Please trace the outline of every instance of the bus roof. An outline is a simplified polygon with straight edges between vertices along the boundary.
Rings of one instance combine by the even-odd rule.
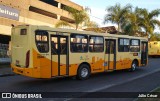
[[[125,35],[119,35],[115,34],[103,33],[98,33],[91,31],[85,31],[81,30],[83,31],[72,29],[67,29],[59,28],[55,28],[47,26],[43,26],[31,25],[18,25],[20,26],[16,26],[13,28],[25,26],[33,27],[38,30],[45,30],[49,32],[58,32],[71,33],[84,34],[88,34],[88,35],[92,34],[93,35],[97,35],[106,37],[115,38],[125,38],[140,39],[147,40],[148,42],[148,38],[144,37],[140,37]]]

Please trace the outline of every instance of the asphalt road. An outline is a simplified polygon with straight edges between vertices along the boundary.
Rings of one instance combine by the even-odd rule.
[[[151,58],[150,57],[148,66],[138,68],[135,72],[119,71],[105,73],[95,74],[91,76],[88,80],[81,81],[73,78],[68,78],[48,79],[37,79],[26,77],[19,75],[3,77],[0,77],[0,92],[69,92],[73,93],[74,91],[75,95],[78,92],[120,92],[118,93],[127,92],[149,92],[156,88],[156,87],[160,86],[160,58]],[[136,99],[134,98],[117,98],[119,99],[111,98],[79,98],[81,99],[75,98],[55,98],[51,99],[46,99],[44,100],[53,101],[59,101],[63,100],[68,101],[76,101],[74,100],[82,101],[82,100],[86,101],[90,100],[91,101],[97,101],[102,100],[107,101],[111,100],[112,101],[131,101]],[[63,93],[57,93],[60,94],[65,94]],[[83,97],[83,93],[79,93],[82,94]]]

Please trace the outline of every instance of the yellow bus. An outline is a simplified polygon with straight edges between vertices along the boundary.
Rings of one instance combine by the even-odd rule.
[[[24,25],[20,25],[12,28],[12,34],[11,39],[12,47],[11,45],[12,59],[11,66],[14,73],[20,74],[25,76],[37,78],[51,78],[56,77],[75,76],[79,79],[87,79],[91,74],[95,73],[111,71],[126,69],[133,71],[138,67],[147,65],[148,61],[148,39],[141,37],[136,37],[125,35],[116,35],[105,33],[97,33],[89,31],[80,31],[69,29],[52,28],[45,26]]]
[[[160,56],[160,41],[150,41],[149,44],[149,49],[148,47],[149,51],[148,52],[149,56],[153,57],[156,56]]]

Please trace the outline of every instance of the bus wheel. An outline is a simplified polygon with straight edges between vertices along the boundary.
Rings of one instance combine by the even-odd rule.
[[[89,78],[90,74],[90,70],[88,65],[84,64],[80,65],[80,67],[78,68],[77,75],[77,79],[81,80],[85,80],[85,79]]]
[[[133,61],[130,69],[128,70],[132,72],[136,70],[137,66],[137,62],[135,61]]]

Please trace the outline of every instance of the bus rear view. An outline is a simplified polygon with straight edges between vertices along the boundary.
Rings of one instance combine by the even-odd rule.
[[[11,66],[13,69],[13,71],[17,73],[18,72],[19,74],[23,74],[23,71],[20,69],[27,68],[29,67],[30,59],[30,49],[29,45],[30,47],[29,43],[30,45],[28,30],[29,30],[29,26],[25,25],[27,26],[21,26],[13,27],[12,30],[12,37],[11,42],[12,48],[11,46],[12,58]],[[16,67],[19,69],[14,68],[12,67]]]
[[[160,41],[150,41],[149,44],[149,56],[153,57],[158,56],[160,56]]]

